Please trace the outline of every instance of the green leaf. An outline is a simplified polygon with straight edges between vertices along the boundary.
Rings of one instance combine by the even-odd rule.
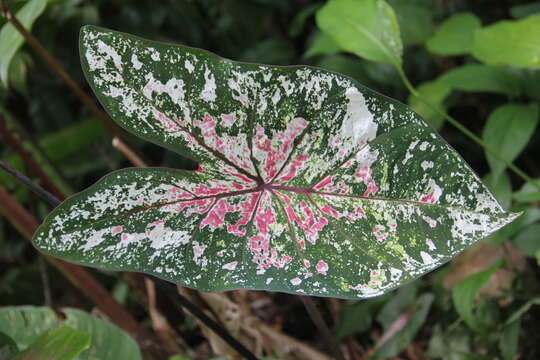
[[[398,22],[392,9],[384,0],[329,0],[317,13],[316,18],[317,24],[322,31],[331,37],[345,50],[372,61],[388,63],[397,67],[401,67],[402,46]]]
[[[426,45],[429,51],[435,54],[446,55],[461,55],[471,53],[475,31],[481,27],[481,20],[473,14],[468,12],[455,14],[445,20],[438,28],[434,35],[426,41]]]
[[[440,76],[437,81],[446,84],[456,90],[474,92],[492,92],[505,94],[512,97],[516,97],[522,92],[521,83],[522,81],[520,75],[510,69],[502,67],[495,67],[477,64],[470,64],[452,69]]]
[[[324,33],[316,33],[310,46],[303,56],[304,58],[308,58],[319,55],[326,55],[335,54],[340,52],[340,46],[328,35]]]
[[[76,309],[61,309],[66,319],[61,319],[52,309],[45,307],[20,306],[22,307],[6,307],[0,308],[0,331],[12,338],[20,349],[26,349],[33,343],[45,332],[53,327],[66,326],[90,334],[92,341],[91,347],[78,356],[79,360],[108,359],[141,359],[140,351],[134,340],[122,330],[114,325]]]
[[[491,174],[486,175],[483,180],[486,185],[504,209],[509,209],[511,205],[512,201],[512,185],[509,177],[507,173],[503,172],[497,179]]]
[[[540,12],[540,2],[535,2],[533,3],[525,4],[521,5],[517,5],[510,8],[510,12],[513,18],[522,18]]]
[[[27,73],[28,67],[31,62],[31,59],[29,55],[21,51],[16,53],[11,62],[9,69],[9,77],[8,81],[11,87],[18,91],[26,96],[28,94],[27,83]]]
[[[300,35],[304,28],[306,24],[308,19],[313,16],[320,7],[321,7],[322,3],[316,3],[309,5],[305,6],[293,19],[289,28],[289,36],[294,37]]]
[[[524,228],[534,223],[540,219],[540,209],[533,207],[525,207],[523,204],[516,206],[511,210],[518,212],[521,211],[522,215],[518,217],[515,221],[510,224],[492,235],[494,239],[495,243],[499,244],[512,238],[516,234]]]
[[[540,15],[532,15],[521,20],[509,21],[501,21],[476,31],[473,44],[473,56],[485,63],[489,65],[508,65],[527,68],[540,68]],[[504,44],[504,49],[501,48],[501,44]]]
[[[14,360],[69,360],[76,359],[79,354],[90,347],[91,337],[88,333],[74,329],[64,325],[52,328],[41,335],[26,349],[17,356]]]
[[[290,45],[285,42],[274,39],[270,39],[268,40],[260,41],[254,46],[245,50],[241,55],[240,60],[250,62],[255,62],[263,60],[272,64],[288,64],[290,60],[294,55],[294,51]]]
[[[513,162],[516,158],[524,149],[533,134],[538,122],[538,106],[535,102],[528,105],[513,104],[509,103],[501,106],[495,109],[490,115],[483,129],[482,138],[491,148],[498,149],[499,154],[505,158],[508,162]],[[505,170],[506,165],[495,157],[490,153],[486,153],[487,161],[491,168],[494,181],[497,181],[499,176]]]
[[[525,183],[520,190],[513,194],[512,198],[517,201],[527,203],[540,201],[540,191],[533,184],[529,183]],[[540,179],[536,179],[535,182],[540,183]]]
[[[521,328],[521,321],[518,319],[504,327],[499,341],[499,347],[504,360],[513,360],[515,355],[518,353],[519,337],[520,332]]]
[[[473,310],[474,301],[483,286],[487,284],[493,273],[501,266],[502,262],[499,261],[488,269],[474,274],[464,279],[454,286],[452,290],[452,295],[454,306],[459,315],[470,328],[478,332],[485,332],[486,330],[483,323],[474,315]]]
[[[12,58],[24,42],[24,39],[14,27],[11,23],[5,23],[0,32],[0,53],[2,54],[0,57],[0,79],[6,87],[8,83],[8,71]],[[26,29],[30,30],[34,22],[43,12],[46,6],[46,0],[31,0],[26,4],[15,14],[17,18]]]
[[[432,29],[432,11],[430,5],[423,0],[410,0],[406,1],[398,0],[391,0],[389,3],[395,11],[399,25],[402,40],[404,45],[416,45],[424,43],[427,38],[431,35]]]
[[[416,299],[411,307],[392,323],[390,327],[385,328],[385,333],[381,339],[385,340],[384,335],[392,333],[391,337],[382,343],[377,344],[377,348],[376,352],[373,356],[374,359],[386,359],[390,357],[396,356],[409,346],[414,339],[419,330],[426,320],[430,308],[434,299],[434,294],[423,294]]]
[[[529,226],[520,231],[513,241],[514,245],[525,255],[532,257],[535,257],[538,250],[540,250],[540,239],[539,235],[540,227],[540,223],[536,223]]]
[[[387,300],[384,296],[371,299],[363,300],[344,306],[340,312],[340,318],[335,330],[335,337],[339,340],[356,333],[361,333],[368,330],[372,323],[373,318],[372,314]]]
[[[426,356],[430,359],[455,360],[465,360],[466,358],[460,354],[467,354],[470,350],[470,332],[461,326],[459,326],[451,330],[443,330],[439,322],[433,327],[432,336],[430,340],[428,349],[426,352]]]
[[[451,92],[452,88],[444,82],[438,81],[434,81],[430,82],[421,83],[417,88],[418,93],[421,95],[421,99],[417,97],[413,95],[410,95],[408,101],[411,107],[425,119],[433,125],[436,129],[440,129],[444,123],[444,118],[442,114],[434,110],[423,101],[422,100],[428,101],[431,105],[435,106],[444,112],[445,110],[444,101]]]
[[[5,334],[1,332],[0,333],[0,359],[3,360],[9,360],[14,358],[19,352],[18,348],[15,342],[10,337]]]
[[[68,199],[48,216],[34,237],[34,245],[45,252],[73,262],[117,270],[131,270],[149,273],[182,285],[208,291],[221,291],[239,288],[258,289],[349,298],[369,297],[381,294],[411,280],[451,259],[456,253],[511,221],[517,215],[505,213],[483,184],[456,153],[426,123],[404,105],[373,92],[344,75],[309,67],[280,67],[232,62],[202,50],[153,42],[109,30],[86,26],[81,33],[81,59],[89,84],[113,119],[128,131],[200,162],[198,172],[159,168],[127,169],[112,173],[87,190]]]

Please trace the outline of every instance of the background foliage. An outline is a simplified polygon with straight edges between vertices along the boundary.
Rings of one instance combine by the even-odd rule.
[[[346,74],[377,91],[411,105],[443,135],[485,180],[505,208],[525,213],[520,219],[435,272],[386,296],[358,302],[319,300],[319,305],[348,354],[370,353],[374,358],[433,359],[535,359],[539,357],[537,324],[540,319],[538,277],[540,213],[540,191],[508,171],[504,165],[444,120],[443,116],[410,94],[393,65],[396,57],[367,52],[353,32],[336,41],[317,14],[326,2],[273,0],[219,0],[122,1],[33,0],[8,2],[26,26],[33,22],[32,33],[58,59],[65,70],[88,91],[80,67],[77,46],[79,28],[84,24],[95,24],[152,39],[204,48],[231,59],[272,64],[311,64]],[[393,0],[387,3],[393,8],[403,45],[402,67],[420,93],[456,119],[532,177],[540,179],[540,166],[535,156],[540,150],[540,134],[537,128],[540,86],[540,3],[527,1]],[[48,157],[39,163],[52,174],[62,174],[54,181],[67,194],[88,186],[108,172],[131,164],[111,146],[111,135],[48,68],[2,19],[0,35],[0,111],[8,123],[24,128],[35,142],[25,144],[27,150],[40,149]],[[52,305],[58,308],[68,306],[91,311],[92,305],[69,285],[60,274],[42,264],[36,252],[8,222],[0,221],[0,305]],[[248,293],[231,299],[245,301],[252,313],[283,332],[317,348],[320,339],[295,296],[280,294]],[[159,306],[182,344],[182,349],[195,357],[210,358],[209,336],[190,319],[169,306]],[[121,274],[92,272],[143,324],[153,322],[146,308]],[[129,141],[154,166],[192,168],[194,164],[160,148],[130,137]],[[41,221],[51,209],[1,172],[0,183]],[[0,142],[1,158],[38,181],[20,156],[5,142]],[[334,1],[351,14],[353,21],[372,22],[358,15],[359,0]]]

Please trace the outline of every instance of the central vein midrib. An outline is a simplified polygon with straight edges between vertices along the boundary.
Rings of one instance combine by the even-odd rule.
[[[497,216],[478,211],[440,204],[426,203],[420,201],[404,199],[394,199],[379,197],[368,197],[357,195],[332,193],[317,191],[312,188],[291,187],[268,184],[263,184],[254,188],[205,196],[197,196],[187,199],[182,199],[155,204],[127,211],[100,219],[94,222],[90,223],[90,226],[115,218],[123,216],[136,214],[143,211],[164,206],[178,204],[184,202],[212,199],[218,199],[248,194],[260,191],[268,191],[275,197],[274,191],[287,192],[292,192],[305,195],[313,195],[342,197],[367,201],[382,201],[398,203],[402,203],[416,205],[441,208],[448,210],[454,210],[483,215],[492,216]]]

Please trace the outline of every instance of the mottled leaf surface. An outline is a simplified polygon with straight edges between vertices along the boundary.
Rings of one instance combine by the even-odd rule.
[[[92,187],[64,202],[47,218],[34,237],[34,243],[42,251],[78,263],[109,269],[143,271],[185,286],[207,291],[220,291],[239,288],[269,290],[349,298],[369,297],[384,293],[448,261],[455,254],[512,220],[515,215],[506,213],[460,157],[429,126],[407,107],[374,92],[340,74],[304,66],[282,67],[240,63],[218,57],[206,51],[144,40],[133,36],[94,27],[84,27],[80,35],[81,57],[86,77],[104,107],[120,125],[139,136],[201,162],[197,172],[158,168],[126,169],[109,174]]]

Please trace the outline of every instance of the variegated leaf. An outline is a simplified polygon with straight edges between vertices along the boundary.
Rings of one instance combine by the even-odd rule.
[[[142,271],[199,290],[259,289],[345,298],[369,297],[386,292],[448,261],[458,252],[511,221],[516,216],[505,212],[458,154],[409,108],[374,92],[343,75],[305,66],[280,67],[233,62],[202,50],[154,42],[97,27],[83,27],[80,42],[81,58],[87,79],[106,110],[123,127],[141,137],[199,161],[198,171],[187,171],[157,168],[121,170],[108,175],[90,188],[62,203],[46,220],[34,237],[34,244],[44,252],[73,262],[114,270]]]

